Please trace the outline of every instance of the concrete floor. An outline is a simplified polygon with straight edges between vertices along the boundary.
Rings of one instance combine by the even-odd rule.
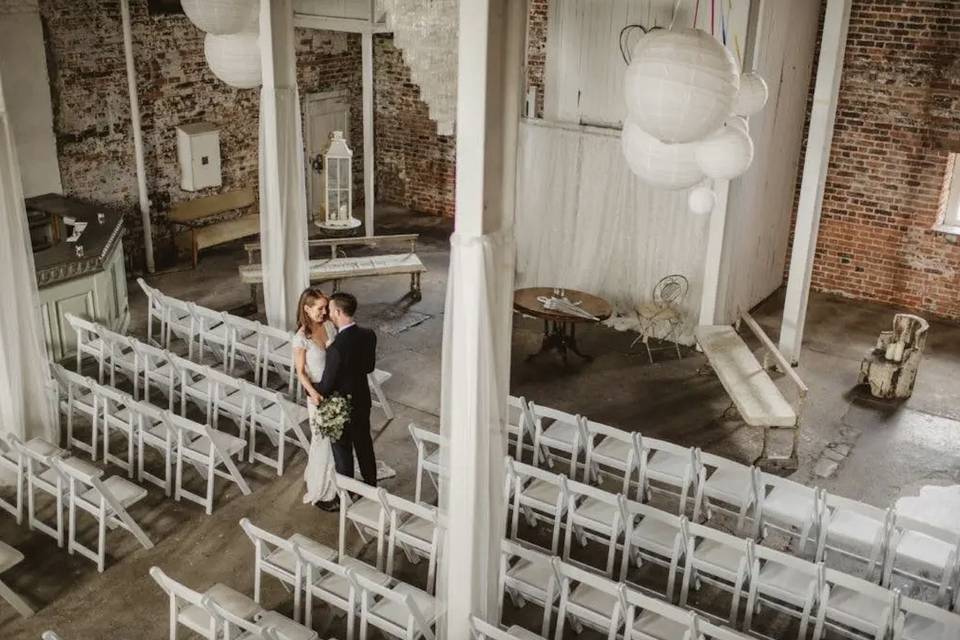
[[[36,638],[44,629],[54,629],[66,640],[107,638],[149,640],[167,637],[166,598],[146,572],[155,564],[177,579],[200,590],[220,581],[251,595],[253,586],[251,545],[237,523],[242,516],[283,536],[297,531],[333,546],[337,539],[337,517],[302,504],[304,455],[297,453],[282,479],[262,465],[240,465],[254,493],[242,497],[234,487],[218,486],[216,511],[209,517],[196,504],[174,502],[152,488],[147,501],[132,511],[157,545],[145,551],[129,536],[117,531],[108,536],[108,569],[99,575],[92,563],[57,548],[53,540],[0,516],[0,538],[24,552],[27,560],[1,577],[40,610],[35,617],[22,621],[7,605],[0,605],[0,639]],[[960,362],[960,327],[933,322],[914,397],[900,405],[877,404],[853,387],[860,359],[891,321],[892,309],[813,295],[811,300],[806,342],[798,372],[811,389],[805,408],[798,479],[813,483],[813,467],[828,443],[847,443],[852,449],[833,477],[814,482],[832,492],[884,506],[926,484],[960,484],[960,394],[955,391]],[[634,335],[596,326],[579,334],[582,349],[597,356],[593,362],[562,365],[550,355],[528,363],[524,357],[539,347],[540,325],[530,320],[515,318],[511,388],[513,393],[629,430],[635,430],[747,462],[759,454],[759,431],[719,417],[729,400],[714,377],[696,373],[706,360],[690,349],[680,361],[665,350],[651,366],[646,357],[627,353]],[[411,421],[437,428],[440,398],[440,360],[450,221],[381,208],[377,233],[420,232],[419,254],[429,270],[423,280],[423,299],[411,309],[430,317],[394,337],[379,328],[403,311],[407,281],[402,277],[350,281],[348,288],[361,299],[359,321],[379,332],[379,366],[395,374],[385,388],[398,415],[389,423],[375,410],[376,450],[398,473],[383,484],[389,491],[412,497],[416,458],[406,427]],[[249,291],[236,277],[236,265],[246,258],[238,246],[205,252],[197,272],[188,269],[151,276],[150,283],[168,293],[217,309],[235,309],[249,302]],[[276,581],[266,578],[263,604],[289,614],[293,602]],[[757,308],[756,318],[774,336],[782,302],[777,294]],[[145,297],[131,282],[132,334],[145,334]],[[322,637],[344,637],[344,621],[321,614],[315,617]],[[425,567],[404,568],[400,576],[422,585]],[[353,539],[349,551],[369,559],[372,552]]]

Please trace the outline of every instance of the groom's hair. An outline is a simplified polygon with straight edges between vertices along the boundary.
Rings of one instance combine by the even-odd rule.
[[[330,298],[330,302],[335,305],[348,317],[354,317],[358,307],[358,303],[356,297],[350,293],[342,292],[336,292]]]

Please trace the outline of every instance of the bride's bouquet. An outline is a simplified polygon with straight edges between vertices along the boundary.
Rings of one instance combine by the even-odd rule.
[[[310,424],[313,435],[327,438],[332,441],[339,440],[342,435],[344,427],[350,416],[350,396],[344,396],[334,393],[323,401],[311,415]]]

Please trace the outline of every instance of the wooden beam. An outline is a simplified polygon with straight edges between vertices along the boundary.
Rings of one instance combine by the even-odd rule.
[[[390,33],[391,31],[384,22],[379,23],[361,19],[351,18],[338,18],[297,13],[294,17],[294,27],[354,33]]]

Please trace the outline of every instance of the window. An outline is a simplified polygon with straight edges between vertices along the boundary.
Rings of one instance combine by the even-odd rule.
[[[960,234],[960,162],[958,158],[959,154],[955,153],[950,156],[946,178],[945,191],[946,198],[941,215],[935,228],[944,232]]]

